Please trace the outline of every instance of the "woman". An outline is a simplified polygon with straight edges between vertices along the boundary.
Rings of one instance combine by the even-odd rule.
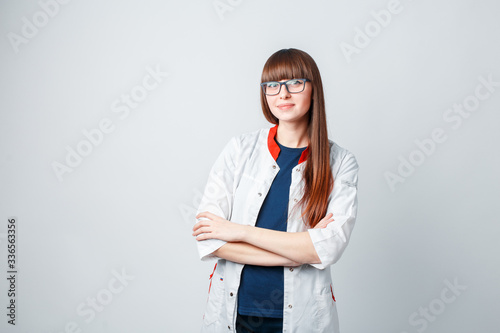
[[[201,332],[295,332],[299,333],[324,332],[339,332],[336,305],[329,266],[339,259],[347,245],[356,219],[358,166],[355,155],[328,139],[323,89],[319,71],[313,59],[305,52],[295,49],[283,49],[272,55],[265,64],[261,80],[261,104],[265,118],[275,126],[233,137],[226,146],[212,168],[193,230],[201,260],[217,260],[210,278],[209,294]]]

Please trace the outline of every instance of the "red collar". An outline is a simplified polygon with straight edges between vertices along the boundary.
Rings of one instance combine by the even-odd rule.
[[[275,140],[276,132],[277,134],[278,125],[273,126],[275,127],[270,128],[268,136],[268,147],[269,151],[276,162],[280,152],[280,148],[278,145]],[[308,156],[309,149],[309,145],[302,153],[298,163],[299,164],[307,160]]]

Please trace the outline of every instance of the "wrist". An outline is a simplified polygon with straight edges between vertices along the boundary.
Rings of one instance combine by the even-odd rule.
[[[239,239],[240,242],[244,242],[248,243],[249,235],[249,234],[251,230],[249,229],[253,227],[249,225],[241,225],[241,230],[240,234]]]

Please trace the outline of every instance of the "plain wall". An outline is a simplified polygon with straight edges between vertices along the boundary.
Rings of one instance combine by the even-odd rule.
[[[0,332],[196,332],[200,329],[213,263],[200,262],[191,230],[195,210],[210,167],[231,136],[269,126],[260,110],[259,89],[261,71],[267,58],[278,49],[293,47],[306,51],[317,61],[324,83],[330,139],[354,153],[360,166],[358,219],[349,246],[340,261],[332,267],[341,332],[496,332],[500,326],[499,249],[499,132],[500,84],[499,2],[491,0],[402,1],[244,1],[240,0],[168,1],[0,1],[0,206],[0,276],[7,275],[8,218],[17,217],[17,244],[16,327],[7,324],[8,280],[0,278]],[[156,71],[156,81],[147,77]]]

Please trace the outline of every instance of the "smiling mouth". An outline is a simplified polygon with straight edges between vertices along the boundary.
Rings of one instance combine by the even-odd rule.
[[[278,105],[278,108],[284,110],[288,109],[294,106],[294,104],[290,104],[286,103],[288,104],[282,104]]]

